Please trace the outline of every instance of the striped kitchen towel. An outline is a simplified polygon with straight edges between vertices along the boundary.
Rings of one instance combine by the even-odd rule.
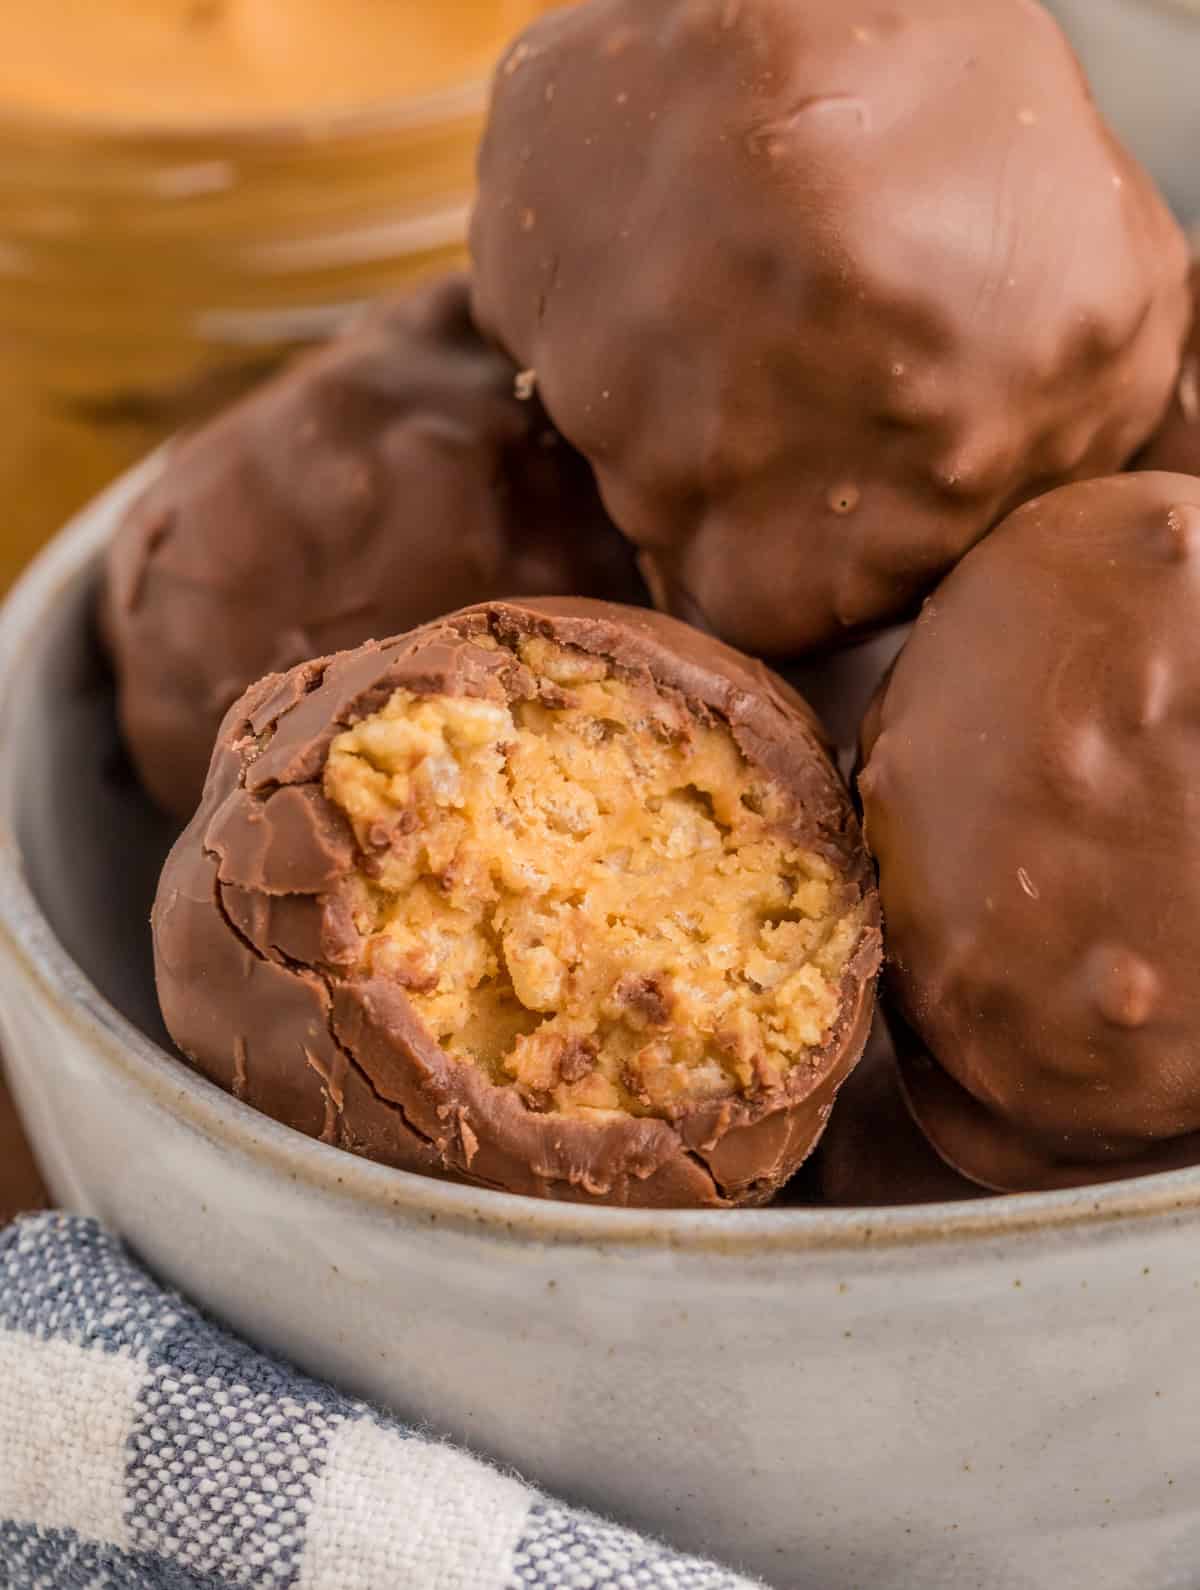
[[[254,1351],[155,1283],[96,1222],[52,1213],[26,1218],[0,1232],[0,1586],[15,1590],[209,1590],[231,1585],[306,1590],[752,1590],[750,1581],[552,1500],[508,1474],[446,1444],[437,1442]]]

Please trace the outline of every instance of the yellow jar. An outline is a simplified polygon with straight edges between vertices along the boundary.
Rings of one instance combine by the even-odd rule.
[[[488,72],[503,44],[546,0],[72,0],[0,0],[0,588],[73,509],[152,444],[239,391],[297,344],[323,335],[361,301],[457,258],[462,249]]]

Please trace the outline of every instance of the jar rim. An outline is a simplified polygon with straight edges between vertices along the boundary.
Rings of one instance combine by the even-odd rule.
[[[485,112],[491,85],[491,70],[451,85],[400,99],[381,99],[314,110],[304,108],[268,116],[224,117],[167,121],[144,116],[95,116],[35,111],[0,105],[0,138],[47,136],[119,149],[149,143],[185,153],[235,141],[243,145],[285,148],[333,142],[339,138],[434,129]]]

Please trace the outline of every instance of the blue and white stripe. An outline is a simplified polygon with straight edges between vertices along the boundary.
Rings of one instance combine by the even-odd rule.
[[[96,1223],[62,1214],[29,1217],[0,1232],[0,1590],[323,1590],[753,1590],[750,1581],[544,1497],[520,1481],[453,1447],[429,1439],[247,1347],[154,1283]]]

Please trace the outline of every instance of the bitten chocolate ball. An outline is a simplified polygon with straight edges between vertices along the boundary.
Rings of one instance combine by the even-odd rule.
[[[1193,310],[1192,331],[1185,349],[1173,397],[1164,419],[1136,461],[1138,470],[1176,472],[1200,476],[1200,263],[1193,266],[1190,284]]]
[[[183,1052],[221,1087],[300,1130],[389,1164],[537,1196],[623,1204],[714,1207],[766,1201],[812,1149],[869,1030],[880,941],[874,880],[848,799],[805,703],[762,666],[660,614],[568,599],[474,607],[405,637],[305,665],[253,687],[225,719],[201,808],[167,860],[153,916],[157,974],[164,1019]]]
[[[1200,989],[1195,966],[1200,900],[1200,479],[1159,473],[1129,475],[1065,487],[1021,508],[966,557],[930,599],[866,721],[860,787],[867,843],[878,860],[891,994],[929,1055],[901,1065],[908,1096],[919,1122],[946,1161],[981,1184],[1002,1190],[1043,1189],[1200,1159]]]
[[[220,718],[255,679],[321,654],[400,632],[468,603],[505,595],[576,594],[633,602],[646,599],[628,546],[606,517],[587,465],[555,434],[538,403],[515,397],[513,365],[483,342],[470,321],[465,277],[453,276],[377,309],[326,348],[304,358],[172,451],[160,476],[126,519],[110,549],[103,621],[117,672],[121,724],[136,767],[151,795],[182,818],[195,811]]]
[[[1032,0],[805,0],[587,0],[534,23],[497,70],[471,234],[476,317],[534,380],[554,423],[591,460],[612,517],[644,551],[644,570],[658,603],[752,651],[783,658],[902,616],[969,547],[1018,502],[1058,482],[1116,471],[1149,436],[1167,404],[1187,323],[1187,245],[1156,191],[1101,121],[1059,26]]]

